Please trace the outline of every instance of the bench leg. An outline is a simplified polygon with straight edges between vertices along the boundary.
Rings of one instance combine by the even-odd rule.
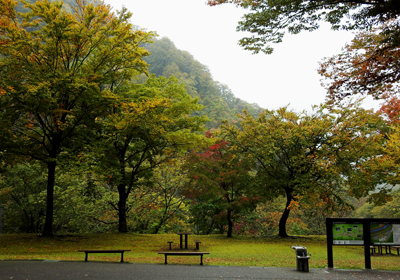
[[[124,252],[121,252],[121,262],[124,262],[123,258]]]
[[[88,260],[88,252],[85,252],[85,262],[89,261]]]
[[[167,262],[167,254],[165,254],[165,264],[169,264]]]
[[[200,260],[200,265],[203,265],[203,255],[201,253],[200,257],[201,261]]]

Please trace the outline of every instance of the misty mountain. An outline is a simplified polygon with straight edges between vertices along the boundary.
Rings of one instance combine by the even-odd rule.
[[[213,80],[212,76],[208,67],[195,60],[193,56],[187,51],[179,50],[169,38],[154,39],[154,43],[145,46],[152,54],[144,60],[150,64],[149,72],[158,76],[163,76],[167,77],[174,76],[186,85],[187,92],[193,97],[199,98],[199,103],[205,106],[200,115],[206,115],[212,120],[207,127],[217,127],[222,120],[234,121],[238,120],[237,114],[245,110],[254,116],[258,115],[263,109],[256,104],[251,104],[238,98],[236,98],[228,86]]]

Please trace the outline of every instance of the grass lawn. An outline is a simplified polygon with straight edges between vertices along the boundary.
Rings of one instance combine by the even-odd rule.
[[[32,234],[0,234],[0,260],[51,260],[84,261],[84,253],[76,251],[80,249],[129,249],[133,250],[124,254],[124,262],[137,263],[164,263],[164,256],[156,253],[158,252],[168,250],[168,241],[174,241],[172,250],[178,250],[179,244],[179,236],[174,234],[165,234],[153,235],[128,233],[128,234],[112,233],[108,234],[88,234],[70,235],[61,237],[45,238]],[[194,240],[201,240],[200,251],[208,251],[211,255],[204,255],[204,265],[249,266],[280,267],[295,267],[295,251],[289,246],[297,245],[306,246],[308,251],[312,254],[309,264],[311,268],[322,268],[327,266],[327,253],[326,238],[319,236],[300,237],[296,239],[237,237],[230,238],[220,235],[201,236],[189,235],[189,250],[193,250],[195,246]],[[364,269],[364,254],[362,246],[333,246],[334,267],[348,269]],[[400,256],[392,252],[392,255],[375,255],[371,257],[372,268],[382,270],[399,270]],[[118,262],[121,254],[89,254],[89,261],[103,261]],[[172,264],[199,264],[199,257],[188,257],[170,256],[167,261]]]

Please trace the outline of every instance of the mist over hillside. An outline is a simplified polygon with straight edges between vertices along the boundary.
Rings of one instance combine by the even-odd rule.
[[[152,54],[144,60],[150,64],[149,72],[158,76],[163,76],[167,77],[174,76],[184,83],[189,94],[193,97],[199,98],[199,103],[205,106],[200,115],[206,115],[213,120],[207,125],[210,127],[217,127],[222,120],[234,121],[238,120],[237,114],[241,113],[245,110],[254,116],[259,114],[263,110],[258,104],[251,104],[238,98],[237,99],[228,86],[213,80],[212,76],[208,67],[195,60],[193,56],[187,51],[179,50],[170,39],[165,37],[160,39],[155,39],[153,44],[148,44],[146,47]]]

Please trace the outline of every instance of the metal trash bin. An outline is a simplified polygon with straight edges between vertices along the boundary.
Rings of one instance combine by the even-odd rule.
[[[296,258],[296,267],[297,271],[309,272],[309,261],[311,254],[307,252],[307,249],[305,248],[307,247],[295,245],[297,246],[291,246],[291,248],[295,250]]]

